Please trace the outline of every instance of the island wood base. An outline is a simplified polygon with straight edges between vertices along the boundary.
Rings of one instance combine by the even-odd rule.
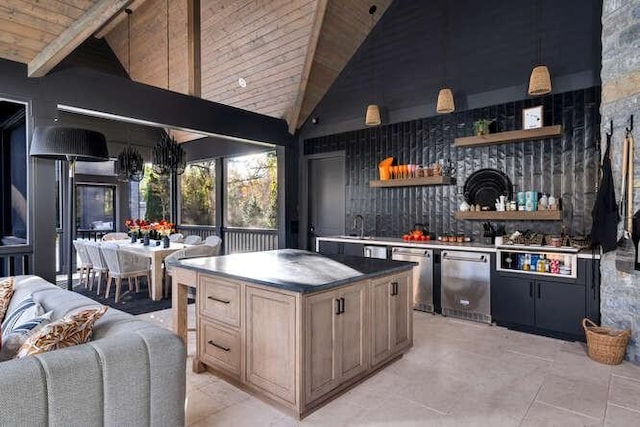
[[[173,277],[174,329],[186,341],[186,287],[197,287],[196,315],[197,355],[193,363],[194,372],[200,372],[206,368],[255,395],[302,418],[398,358],[413,345],[411,270],[403,272],[350,283],[324,291],[306,294],[235,280],[182,268],[174,268]]]

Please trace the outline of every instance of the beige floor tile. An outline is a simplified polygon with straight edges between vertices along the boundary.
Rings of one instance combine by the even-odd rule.
[[[296,423],[293,425],[308,426],[352,426],[360,424],[360,420],[369,410],[357,404],[351,399],[344,395],[330,402],[309,415],[301,421],[297,422],[291,417],[287,417],[281,422]]]
[[[537,401],[541,402],[591,417],[598,419],[603,419],[606,406],[606,402],[608,393],[608,381],[600,382],[584,379],[576,379],[572,377],[560,375],[555,373],[547,375],[536,398]]]
[[[219,408],[215,405],[213,405],[211,397],[200,390],[196,389],[189,392],[186,397],[186,425],[188,426],[215,413]]]
[[[536,402],[530,408],[520,427],[589,427],[602,426],[602,420],[591,418],[562,409]]]
[[[551,369],[552,373],[574,378],[577,379],[587,379],[599,382],[606,383],[611,375],[612,366],[603,364],[593,361],[584,354],[577,354],[570,352],[561,352],[557,353]]]
[[[379,401],[378,405],[374,408],[367,410],[365,414],[360,418],[356,419],[356,425],[377,426],[420,426],[441,425],[443,422],[444,415],[435,412],[426,407],[416,404],[399,396],[390,395],[386,398]]]
[[[622,364],[613,366],[612,369],[612,373],[615,375],[631,378],[640,381],[640,365],[636,365],[632,363],[627,361],[623,361]]]
[[[622,407],[640,412],[640,381],[619,376],[613,375],[611,381],[609,392],[609,402]]]
[[[275,426],[283,420],[284,414],[267,404],[255,398],[235,404],[198,421],[192,424],[188,424],[188,426],[199,427],[206,427],[221,426],[240,427]]]
[[[608,404],[607,408],[604,425],[607,427],[635,427],[640,426],[640,412],[632,411],[628,409],[622,408],[612,404]]]

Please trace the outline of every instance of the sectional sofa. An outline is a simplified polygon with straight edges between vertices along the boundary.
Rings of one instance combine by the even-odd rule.
[[[0,362],[0,426],[6,426],[160,426],[184,426],[186,355],[184,343],[173,332],[114,309],[110,309],[95,323],[92,341],[84,344],[24,358]],[[96,302],[76,293],[64,290],[36,276],[16,276],[14,284],[15,291],[11,301],[12,305],[32,294],[35,301],[41,303],[47,311],[53,310],[53,320],[84,307],[95,306]]]

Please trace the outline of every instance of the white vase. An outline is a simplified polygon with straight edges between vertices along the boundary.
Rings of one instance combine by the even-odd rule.
[[[465,212],[469,211],[470,207],[470,205],[465,201],[463,201],[459,208],[459,209],[461,212]]]

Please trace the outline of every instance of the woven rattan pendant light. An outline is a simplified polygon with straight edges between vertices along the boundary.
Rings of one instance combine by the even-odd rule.
[[[367,106],[365,118],[365,126],[379,126],[381,123],[381,116],[379,107],[376,103],[372,103]],[[371,16],[371,30],[373,30],[374,24],[374,14],[378,8],[373,4],[369,9],[369,13]],[[375,68],[373,63],[371,69],[372,77],[372,81],[374,96],[375,101],[375,89],[376,85],[375,78]],[[372,49],[375,54],[375,46],[372,42]]]
[[[455,105],[452,90],[445,86],[441,88],[438,94],[436,109],[436,112],[440,114],[446,114],[455,111]],[[446,4],[443,13],[443,28],[441,42],[441,48],[443,53],[442,66],[442,78],[445,79],[447,75],[446,64],[447,66],[447,49],[449,24],[448,19],[448,12]]]
[[[550,74],[548,67],[542,63],[542,48],[541,23],[541,15],[542,13],[540,0],[538,0],[536,4],[537,35],[538,51],[538,65],[535,65],[530,76],[528,90],[528,94],[532,96],[538,96],[547,94],[551,92],[552,88]]]

